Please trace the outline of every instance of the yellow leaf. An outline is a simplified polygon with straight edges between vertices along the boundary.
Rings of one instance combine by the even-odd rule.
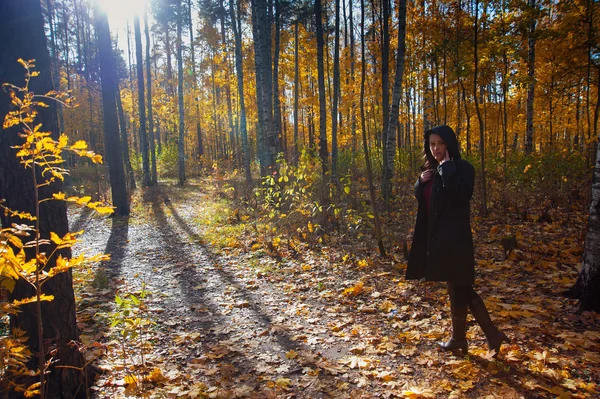
[[[144,378],[145,381],[154,382],[160,383],[161,382],[167,381],[167,379],[163,374],[160,368],[156,367]]]
[[[85,196],[80,198],[75,202],[79,205],[83,205],[91,201],[91,196]]]
[[[458,384],[459,386],[462,390],[464,392],[474,387],[473,381],[471,380],[467,380],[465,381],[459,381]]]
[[[22,300],[14,300],[12,303],[13,305],[18,307],[19,306],[30,303],[34,303],[37,302],[37,298],[38,297],[34,296],[33,297],[21,299]],[[55,298],[54,297],[53,295],[41,294],[40,297],[40,302],[45,301],[51,301]]]
[[[40,388],[40,384],[41,383],[37,382],[28,387],[26,391],[25,390],[24,395],[26,398],[30,398],[38,396],[41,394]]]
[[[16,282],[14,279],[6,277],[0,277],[0,287],[1,287],[5,288],[8,292],[12,293],[16,284]]]
[[[93,208],[94,210],[100,214],[105,215],[106,215],[114,213],[114,207],[106,206],[100,206]]]
[[[65,200],[66,196],[65,193],[61,192],[57,193],[53,193],[53,198],[57,200]]]
[[[128,385],[128,386],[137,384],[137,377],[134,375],[130,374],[125,376],[124,379],[125,384]]]
[[[23,248],[23,244],[20,238],[16,236],[12,235],[8,238],[8,242],[9,242],[17,248],[19,249]]]
[[[402,394],[405,398],[413,399],[428,398],[433,398],[436,396],[435,395],[431,390],[427,389],[423,389],[416,387],[412,387],[408,389],[403,391]]]
[[[81,140],[79,140],[69,147],[72,150],[83,150],[87,149],[87,144],[85,141]]]
[[[343,295],[350,296],[357,296],[363,292],[364,286],[364,282],[360,281],[355,286],[348,288],[343,291]]]
[[[284,390],[290,390],[291,380],[287,378],[279,378],[275,383],[277,387],[278,387]]]
[[[289,359],[293,359],[297,357],[298,355],[298,353],[292,349],[286,353],[286,358]]]
[[[55,232],[51,232],[50,234],[50,238],[52,242],[53,242],[57,245],[60,245],[63,241]]]
[[[58,141],[58,147],[62,149],[63,148],[67,146],[68,142],[68,138],[65,134],[61,134]]]

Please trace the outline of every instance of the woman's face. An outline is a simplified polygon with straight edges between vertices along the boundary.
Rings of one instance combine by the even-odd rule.
[[[430,150],[435,159],[440,163],[444,158],[447,150],[447,146],[443,140],[438,134],[432,133],[429,137],[429,144]]]

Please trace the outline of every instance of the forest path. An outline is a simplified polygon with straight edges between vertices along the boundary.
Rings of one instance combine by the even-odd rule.
[[[128,218],[96,218],[85,212],[72,213],[72,231],[86,230],[75,252],[110,253],[111,259],[95,271],[96,290],[89,286],[79,290],[79,317],[84,342],[103,342],[105,349],[96,349],[98,364],[104,372],[94,387],[96,399],[133,396],[160,397],[255,397],[341,398],[358,397],[470,397],[526,398],[545,397],[549,389],[560,389],[553,374],[531,372],[523,362],[530,352],[553,359],[539,343],[550,340],[519,326],[505,324],[511,317],[491,314],[516,342],[502,351],[506,361],[490,361],[480,330],[473,324],[469,332],[471,356],[465,359],[437,350],[436,340],[447,338],[449,322],[444,285],[404,282],[402,269],[390,259],[361,270],[334,262],[331,255],[300,254],[299,259],[277,259],[265,254],[214,254],[205,242],[203,228],[198,220],[201,203],[212,200],[202,183],[192,183],[183,188],[164,184],[146,189]],[[138,316],[156,323],[142,328],[144,337],[119,338],[118,328],[109,328],[109,316],[114,310],[114,295],[140,294],[143,284],[149,293]],[[521,309],[517,299],[495,281],[491,284],[480,283],[483,299],[493,299],[493,310]],[[523,310],[550,323],[557,315],[539,315],[531,306]],[[505,270],[500,268],[485,277],[494,280]],[[598,370],[598,364],[592,364],[589,370]]]

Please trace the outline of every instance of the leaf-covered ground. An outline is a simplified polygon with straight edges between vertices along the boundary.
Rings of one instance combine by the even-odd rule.
[[[244,229],[238,237],[205,221],[224,213],[225,200],[219,198],[212,184],[202,181],[181,188],[167,183],[147,190],[136,200],[131,218],[101,218],[73,211],[70,217],[73,231],[86,229],[76,252],[109,253],[112,261],[77,275],[79,319],[83,342],[90,346],[86,353],[102,372],[92,389],[96,398],[140,397],[175,398],[379,398],[591,398],[600,396],[600,316],[593,313],[576,314],[576,303],[562,295],[574,282],[581,258],[586,216],[571,209],[554,209],[541,221],[532,217],[474,220],[478,265],[477,287],[497,324],[513,341],[503,347],[498,361],[491,358],[481,331],[469,315],[469,357],[438,351],[436,341],[448,338],[450,325],[446,291],[444,284],[405,281],[402,248],[395,248],[387,260],[374,256],[371,237],[353,243],[331,240],[326,246],[278,246],[277,242],[265,249]],[[517,232],[518,247],[507,256],[500,244],[506,228]],[[115,295],[128,299],[136,295],[130,314],[116,314]],[[398,230],[408,236],[413,218],[410,211],[398,219]],[[225,216],[221,222],[235,225],[239,221]],[[129,324],[118,324],[119,316],[130,319]],[[219,251],[210,243],[220,240]]]

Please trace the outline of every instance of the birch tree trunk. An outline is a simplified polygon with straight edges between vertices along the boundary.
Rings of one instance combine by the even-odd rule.
[[[147,8],[144,13],[145,36],[146,40],[146,69],[147,91],[148,119],[148,133],[151,169],[151,184],[157,184],[157,175],[156,154],[155,147],[154,124],[152,101],[152,82],[151,65],[150,40],[148,18]]]
[[[600,312],[600,145],[596,145],[596,161],[593,173],[591,202],[586,239],[584,247],[583,261],[583,265],[574,288],[576,295],[580,301],[580,310],[592,310],[596,312]]]

